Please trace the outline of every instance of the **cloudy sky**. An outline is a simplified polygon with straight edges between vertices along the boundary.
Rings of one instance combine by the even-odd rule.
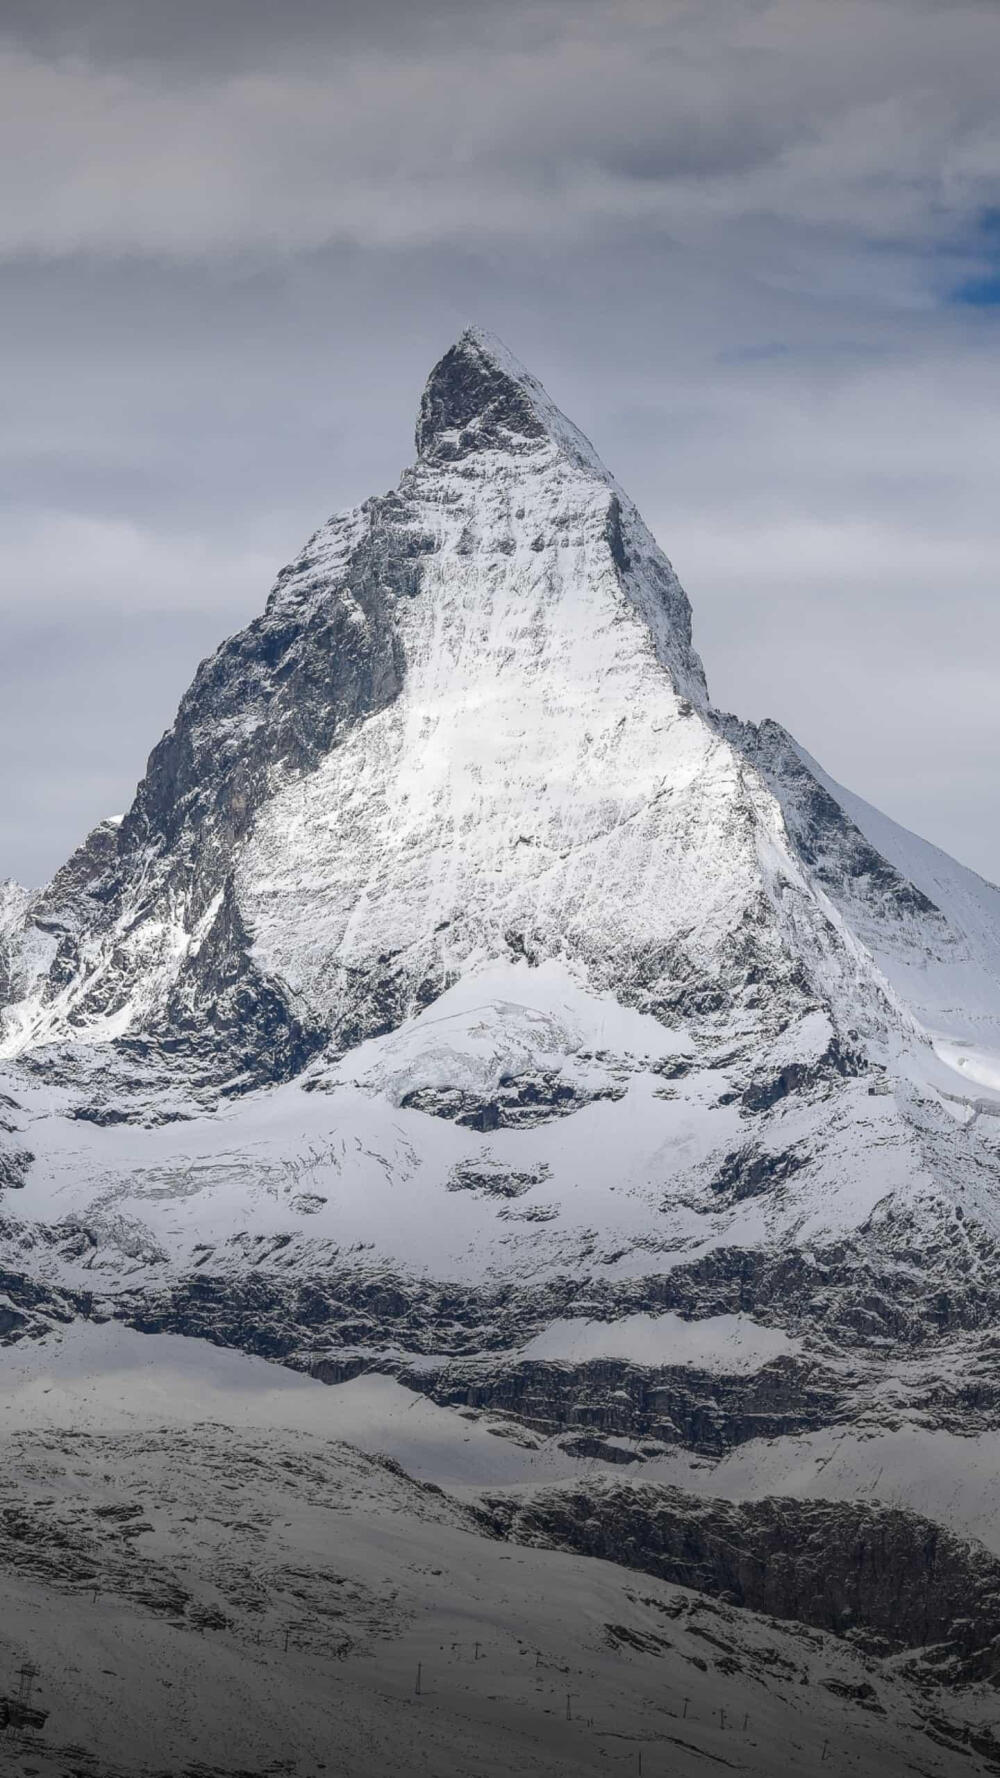
[[[715,701],[748,716],[778,716],[834,775],[987,874],[1000,879],[997,413],[1000,390],[1000,7],[992,0],[286,0],[5,0],[0,21],[0,322],[3,523],[0,529],[0,873],[43,881],[97,817],[121,809],[201,655],[260,608],[275,572],[329,512],[392,484],[409,456],[418,393],[432,362],[470,320],[499,332],[587,433],[639,503],[687,586]]]

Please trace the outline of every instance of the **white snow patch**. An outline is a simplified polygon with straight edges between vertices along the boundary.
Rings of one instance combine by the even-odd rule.
[[[934,1044],[935,1053],[970,1084],[989,1089],[1000,1094],[1000,1054],[937,1039]]]
[[[736,1313],[690,1321],[668,1312],[655,1316],[637,1313],[613,1322],[568,1319],[556,1321],[521,1348],[521,1357],[581,1362],[599,1358],[616,1358],[652,1366],[683,1365],[730,1373],[753,1373],[774,1359],[799,1353],[803,1342]]]
[[[391,1034],[360,1045],[329,1076],[382,1091],[395,1106],[415,1089],[453,1087],[489,1092],[505,1077],[544,1070],[593,1072],[594,1057],[629,1058],[637,1062],[693,1053],[688,1036],[667,1031],[656,1019],[624,1007],[611,995],[589,991],[563,963],[549,958],[533,969],[524,961],[491,964],[464,977],[424,1011]]]

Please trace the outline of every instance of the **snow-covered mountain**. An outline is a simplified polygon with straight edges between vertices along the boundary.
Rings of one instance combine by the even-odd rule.
[[[395,490],[328,522],[278,578],[263,615],[201,666],[123,819],[102,823],[41,893],[0,888],[2,1333],[14,1342],[84,1318],[209,1339],[338,1383],[375,1371],[461,1429],[476,1417],[498,1459],[471,1479],[545,1488],[545,1524],[562,1523],[550,1494],[592,1470],[705,1493],[708,1463],[720,1494],[886,1498],[1000,1548],[1000,1518],[967,1485],[1000,1430],[1000,892],[843,790],[774,722],[755,727],[712,709],[675,572],[591,446],[497,341],[468,331],[433,370],[420,406],[416,461]]]

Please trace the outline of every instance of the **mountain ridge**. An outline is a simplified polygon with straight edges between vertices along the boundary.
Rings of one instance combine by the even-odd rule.
[[[684,590],[627,496],[530,375],[482,333],[470,332],[432,370],[418,423],[418,458],[395,489],[327,522],[279,576],[262,614],[202,664],[123,819],[98,826],[45,890],[0,901],[0,996],[6,1001],[0,1144],[1,1337],[25,1342],[86,1319],[258,1353],[340,1389],[371,1374],[518,1454],[526,1486],[596,1471],[695,1488],[702,1468],[821,1492],[832,1469],[876,1492],[866,1453],[881,1451],[900,1510],[935,1513],[1000,1430],[1000,1116],[1000,892],[907,836],[833,782],[777,723],[750,725],[711,707]],[[935,1452],[941,1488],[899,1460],[900,1438]]]
[[[704,674],[691,646],[690,609],[672,570],[591,447],[505,349],[470,329],[432,371],[420,408],[418,462],[395,491],[329,523],[279,577],[264,614],[203,664],[172,728],[155,749],[134,803],[118,826],[100,825],[32,906],[33,940],[23,950],[26,993],[6,1018],[8,1053],[42,1042],[88,1035],[120,1041],[145,1022],[176,1051],[198,1027],[228,1033],[244,1022],[269,1060],[263,1077],[239,1054],[249,1086],[296,1071],[323,1040],[280,967],[260,974],[231,867],[280,780],[307,777],[342,743],[342,734],[397,703],[403,691],[408,609],[435,568],[447,502],[460,506],[470,473],[489,464],[473,493],[481,514],[501,468],[542,493],[565,548],[571,524],[589,526],[589,547],[619,604],[613,624],[634,610],[682,702],[707,710]],[[505,554],[518,548],[509,513],[487,519],[488,548]],[[408,999],[377,983],[371,992],[400,1008],[433,991],[434,969],[424,984],[410,983]],[[510,607],[511,644],[522,649],[529,610]],[[467,515],[450,540],[455,557],[470,549]],[[598,697],[599,686],[581,683],[578,659],[569,661],[583,696]],[[544,553],[542,532],[521,541],[521,552]],[[380,1021],[370,1012],[349,1035],[359,1035]],[[566,666],[566,648],[547,663],[554,674]],[[107,942],[88,949],[86,940],[104,928]],[[584,583],[593,570],[579,561],[573,565]],[[204,995],[206,973],[223,992]],[[436,495],[447,484],[445,510]]]

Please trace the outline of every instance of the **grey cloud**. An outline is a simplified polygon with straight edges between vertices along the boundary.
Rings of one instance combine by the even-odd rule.
[[[442,26],[468,20],[467,0],[422,0],[418,6],[403,0],[281,0],[208,0],[171,0],[171,5],[137,5],[131,0],[5,0],[3,25],[6,35],[43,57],[81,56],[110,68],[144,64],[160,70],[178,70],[198,76],[255,67],[307,65],[318,54],[347,46],[381,44],[401,49],[433,37]],[[501,0],[478,0],[482,13],[502,11]]]
[[[1000,17],[972,4],[941,10],[914,0],[877,0],[863,13],[813,0],[767,6],[708,6],[700,36],[684,7],[551,6],[538,20],[533,7],[428,9],[422,34],[400,35],[402,15],[376,6],[360,39],[347,12],[303,66],[245,56],[255,37],[250,19],[239,64],[206,63],[196,78],[168,60],[123,65],[93,57],[57,58],[10,45],[1,63],[0,162],[8,171],[0,252],[54,254],[87,250],[182,254],[308,250],[339,240],[379,247],[489,237],[570,241],[626,220],[695,239],[729,219],[760,215],[836,228],[848,223],[893,240],[920,230],[938,240],[995,192],[998,165],[991,67],[1000,46]]]

